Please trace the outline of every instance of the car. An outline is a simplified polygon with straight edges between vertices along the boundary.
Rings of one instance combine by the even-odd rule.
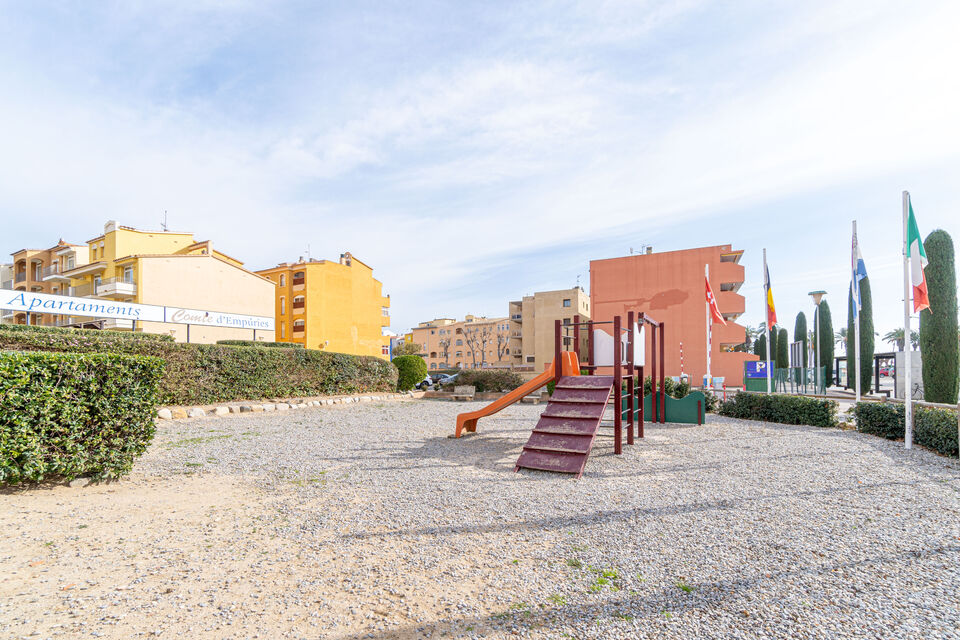
[[[891,376],[893,372],[892,368],[888,366],[883,366],[885,367],[880,367],[879,372],[881,377],[887,377]]]
[[[425,379],[416,385],[415,385],[417,389],[422,390],[426,390],[434,385],[434,381],[429,374],[424,378]]]

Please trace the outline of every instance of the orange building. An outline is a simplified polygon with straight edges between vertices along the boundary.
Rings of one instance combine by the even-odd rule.
[[[744,280],[744,268],[739,263],[743,252],[728,245],[715,246],[659,253],[649,250],[645,254],[590,261],[592,317],[594,321],[606,321],[619,314],[625,317],[628,310],[648,313],[654,320],[665,322],[665,372],[667,376],[679,376],[681,372],[681,341],[683,352],[683,373],[689,375],[691,384],[699,386],[706,371],[706,325],[704,267],[709,264],[711,285],[727,325],[713,325],[711,372],[713,376],[724,376],[727,386],[739,386],[742,382],[744,361],[757,359],[753,354],[732,351],[734,347],[745,342],[745,328],[733,321],[745,312],[745,298],[737,293]]]

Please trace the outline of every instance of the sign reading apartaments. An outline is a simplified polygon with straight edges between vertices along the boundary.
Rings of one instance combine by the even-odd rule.
[[[198,310],[120,302],[106,300],[15,291],[3,291],[0,297],[0,308],[21,312],[54,314],[186,324],[249,329],[274,330],[274,318],[270,317],[243,315],[203,310]]]

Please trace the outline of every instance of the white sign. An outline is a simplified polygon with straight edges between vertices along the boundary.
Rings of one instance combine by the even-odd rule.
[[[23,312],[135,320],[262,330],[274,330],[275,326],[274,318],[203,310],[188,309],[131,303],[89,298],[54,295],[40,293],[4,290],[0,292],[0,309],[5,309]]]
[[[614,354],[613,337],[601,329],[594,329],[594,352],[595,366],[613,366]],[[634,328],[634,360],[632,364],[636,366],[643,365],[645,361],[645,338],[644,327],[638,323]],[[621,363],[629,364],[627,360],[627,351],[628,334],[624,332],[621,336]]]
[[[110,318],[146,321],[164,321],[164,306],[146,305],[98,299],[53,295],[40,293],[16,291],[1,291],[0,308],[23,312]]]
[[[165,307],[165,321],[171,323],[225,327],[229,327],[241,329],[274,330],[274,318],[200,310],[169,307]]]

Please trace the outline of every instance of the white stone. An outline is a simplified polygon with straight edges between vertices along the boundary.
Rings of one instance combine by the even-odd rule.
[[[224,416],[230,414],[230,409],[225,406],[217,406],[213,411],[214,414],[218,416]]]
[[[197,418],[206,416],[206,412],[200,408],[193,408],[188,411],[188,418]]]
[[[278,411],[285,411],[290,409],[291,407],[289,404],[285,403],[279,403],[275,406]]]
[[[263,407],[263,411],[267,412],[271,412],[276,410],[276,404],[272,403],[265,403],[261,406]]]
[[[171,410],[166,408],[162,408],[158,410],[157,415],[160,419],[168,420],[174,418]]]

